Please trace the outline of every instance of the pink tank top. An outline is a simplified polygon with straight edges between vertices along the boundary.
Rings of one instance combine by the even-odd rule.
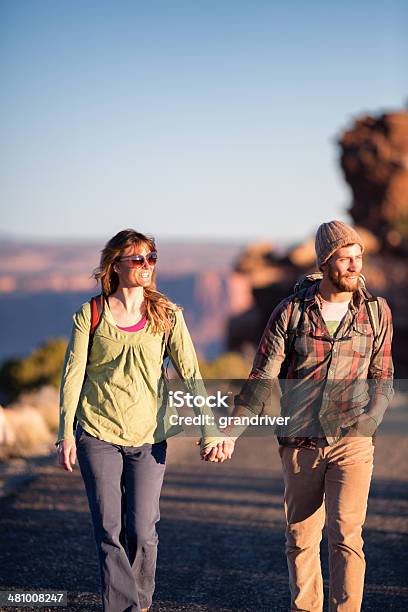
[[[120,329],[120,330],[128,332],[135,332],[145,327],[147,321],[146,318],[142,318],[139,322],[131,326],[127,327],[116,326]]]

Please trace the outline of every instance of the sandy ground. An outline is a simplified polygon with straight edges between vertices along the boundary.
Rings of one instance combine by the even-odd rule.
[[[167,470],[161,503],[160,541],[156,591],[152,611],[284,611],[289,607],[286,563],[284,555],[284,520],[282,502],[283,488],[276,443],[273,437],[240,439],[232,461],[221,465],[200,462],[193,438],[179,438],[169,442]],[[1,589],[59,589],[68,591],[68,610],[88,612],[101,610],[97,564],[87,503],[79,470],[70,475],[57,468],[52,457],[44,456],[29,460],[29,473],[21,468],[17,488],[0,499]],[[405,404],[390,410],[377,441],[375,467],[364,534],[367,569],[363,611],[408,610],[407,559],[408,488],[407,411]],[[323,539],[322,550],[324,574],[327,579],[327,543]],[[23,610],[54,610],[36,607]],[[24,609],[7,607],[2,610]]]

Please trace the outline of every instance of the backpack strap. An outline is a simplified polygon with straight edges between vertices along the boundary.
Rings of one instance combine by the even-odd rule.
[[[91,306],[91,330],[90,332],[93,337],[96,329],[100,322],[103,313],[104,307],[104,298],[103,294],[99,294],[99,295],[92,297],[90,302]]]
[[[292,301],[292,306],[291,311],[289,317],[287,329],[288,338],[289,340],[291,336],[295,336],[298,328],[303,318],[305,307],[305,300],[306,288],[297,293]]]
[[[101,320],[105,305],[105,299],[103,293],[92,297],[90,301],[91,313],[91,323],[89,336],[88,351],[88,361],[93,343],[94,334]]]
[[[164,346],[164,353],[163,357],[162,366],[161,366],[163,378],[167,381],[169,380],[168,372],[168,368],[170,360],[170,357],[168,349],[168,343],[169,339],[174,327],[175,323],[175,315],[173,310],[170,314],[171,324],[171,328],[167,330],[164,334],[163,338]]]
[[[364,301],[367,312],[373,332],[375,340],[378,335],[380,327],[380,307],[379,302],[377,297],[371,295],[368,290],[364,287],[362,290],[364,297]]]
[[[281,365],[281,369],[279,374],[279,378],[286,379],[288,373],[290,360],[294,347],[297,331],[303,319],[305,308],[305,296],[307,288],[296,293],[291,303],[291,307],[286,332],[287,335],[285,345],[285,358]]]
[[[379,320],[380,316],[379,309],[379,303],[377,297],[373,297],[365,301],[365,303],[371,326],[373,330],[375,340],[377,338],[379,331],[380,324]]]
[[[289,343],[287,351],[287,357],[289,358],[293,348],[294,340],[298,328],[303,318],[305,307],[305,299],[307,291],[309,288],[322,280],[323,276],[321,271],[301,276],[296,283],[294,287],[294,297],[292,301],[292,305],[291,312],[289,316],[287,331]]]

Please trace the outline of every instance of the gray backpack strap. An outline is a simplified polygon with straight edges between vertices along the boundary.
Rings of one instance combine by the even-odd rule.
[[[309,288],[322,280],[323,276],[321,271],[301,276],[297,281],[294,287],[294,298],[292,301],[292,307],[287,329],[288,338],[290,341],[287,353],[289,355],[293,347],[291,339],[295,336],[298,328],[303,317],[305,306],[305,298],[307,291]]]
[[[303,317],[304,311],[305,300],[304,300],[306,289],[304,289],[297,293],[294,298],[292,302],[292,306],[291,311],[289,317],[287,329],[288,339],[295,334]]]
[[[375,339],[377,338],[379,332],[380,324],[379,302],[376,297],[372,297],[365,299],[365,303],[368,315]]]
[[[371,295],[364,285],[362,288],[362,290],[364,297],[364,302],[373,332],[375,340],[379,334],[380,324],[380,307],[379,302],[377,297]]]
[[[282,364],[279,378],[286,378],[289,366],[290,358],[293,351],[295,342],[297,329],[298,329],[303,318],[305,307],[305,302],[304,298],[306,291],[306,289],[299,292],[292,301],[292,307],[290,312],[286,334],[285,358]]]

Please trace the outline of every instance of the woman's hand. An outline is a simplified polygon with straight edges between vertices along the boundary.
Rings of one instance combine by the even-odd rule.
[[[65,439],[60,442],[58,448],[58,463],[61,467],[70,472],[73,472],[73,467],[76,461],[76,447],[75,438],[74,437]]]

